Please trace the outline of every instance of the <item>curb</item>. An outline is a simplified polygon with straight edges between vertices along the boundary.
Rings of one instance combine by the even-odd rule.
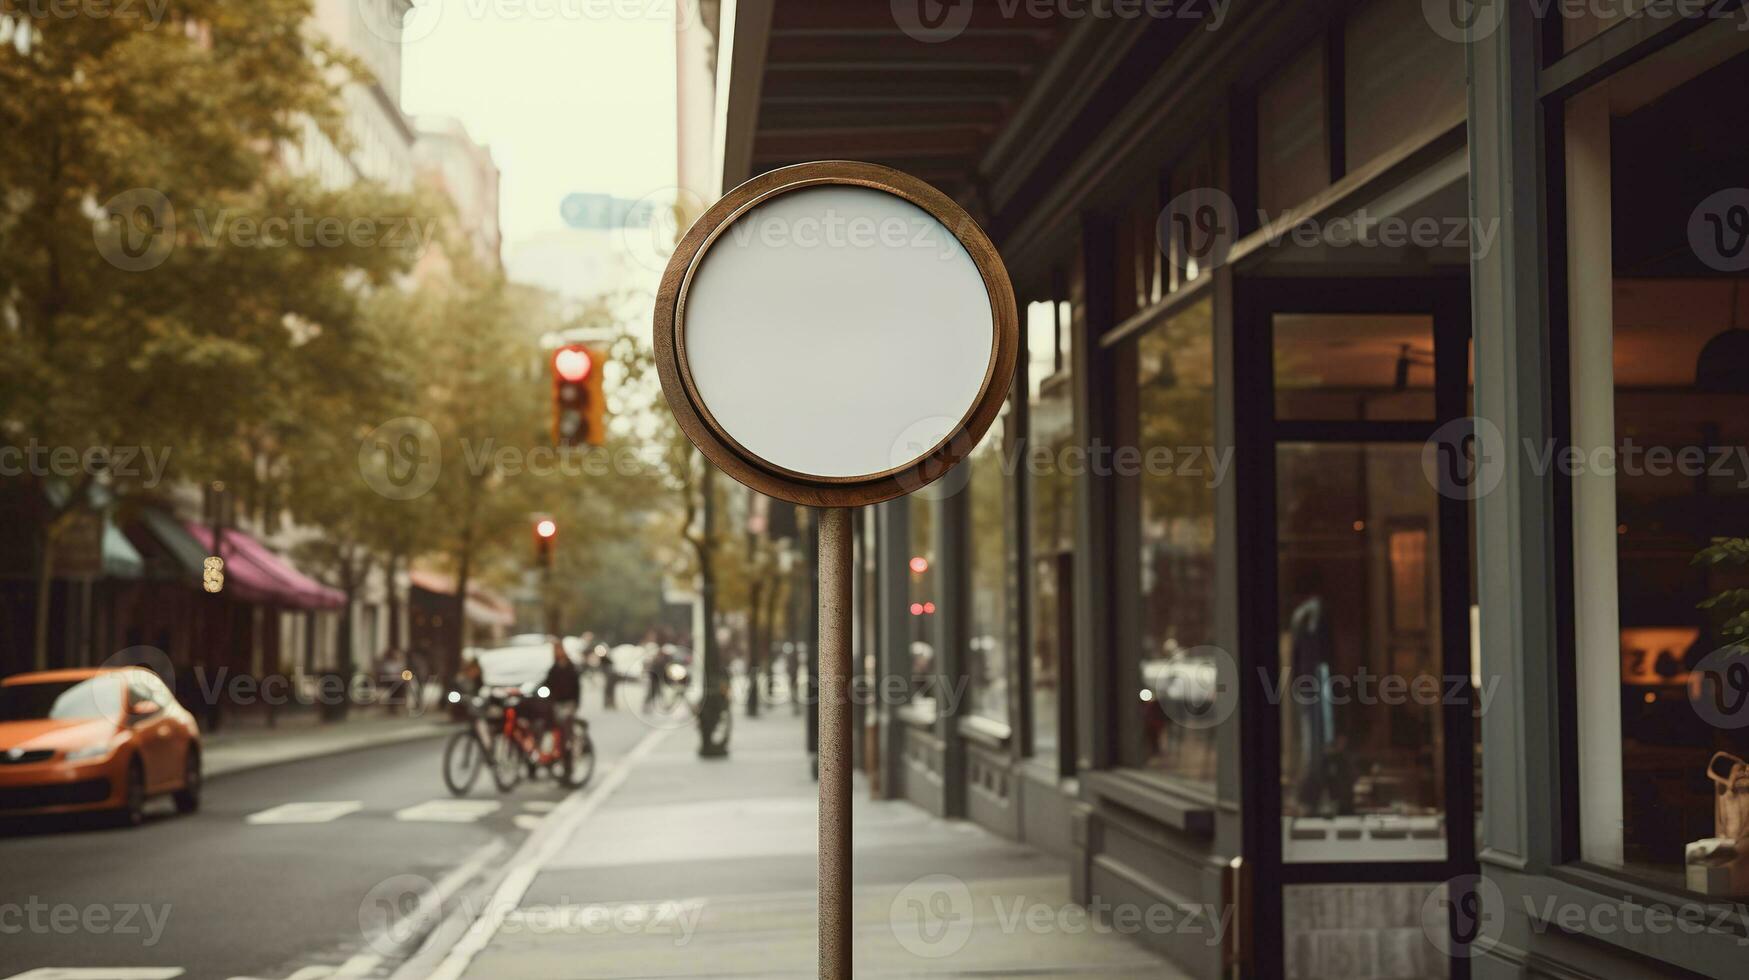
[[[448,735],[453,729],[449,723],[433,723],[425,726],[364,735],[355,740],[332,743],[303,752],[256,760],[238,760],[227,764],[222,761],[214,766],[209,748],[207,758],[203,760],[203,778],[208,780],[276,766],[301,762]]]

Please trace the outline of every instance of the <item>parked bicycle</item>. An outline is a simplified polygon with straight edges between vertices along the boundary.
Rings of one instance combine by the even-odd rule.
[[[543,693],[528,694],[516,688],[489,692],[469,698],[469,727],[452,736],[445,748],[443,762],[444,784],[456,796],[467,794],[477,782],[481,772],[489,769],[498,792],[510,792],[524,777],[537,778],[544,772],[552,775],[561,785],[577,789],[587,784],[594,774],[596,757],[587,721],[577,716],[560,725]]]

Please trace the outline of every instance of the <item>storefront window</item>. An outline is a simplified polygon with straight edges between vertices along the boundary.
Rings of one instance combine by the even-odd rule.
[[[1276,418],[1283,420],[1307,421],[1432,419],[1434,415],[1434,318],[1426,315],[1280,314],[1273,317]]]
[[[1422,445],[1405,443],[1282,443],[1277,448],[1279,695],[1282,710],[1284,857],[1290,861],[1444,860],[1445,856],[1442,700],[1446,695],[1440,638],[1438,496],[1422,471]]]
[[[908,614],[910,646],[912,704],[933,711],[937,686],[935,649],[939,574],[936,568],[936,538],[935,529],[938,503],[929,493],[910,496],[908,503],[910,547],[908,566],[910,581],[910,599]]]
[[[1216,775],[1215,729],[1211,726],[1180,725],[1171,720],[1199,717],[1202,705],[1171,702],[1208,698],[1214,689],[1206,681],[1218,665],[1210,646],[1214,641],[1216,489],[1231,457],[1216,446],[1214,424],[1213,303],[1203,298],[1134,341],[1121,358],[1135,387],[1133,396],[1119,402],[1132,407],[1119,443],[1136,446],[1138,466],[1117,472],[1124,508],[1132,514],[1137,533],[1133,549],[1119,551],[1133,561],[1126,586],[1140,595],[1134,616],[1136,660],[1126,668],[1134,679],[1119,686],[1120,701],[1141,716],[1127,740],[1124,763],[1210,784]]]
[[[1575,638],[1579,689],[1581,853],[1588,861],[1619,866],[1713,897],[1749,896],[1749,860],[1731,858],[1735,840],[1749,834],[1749,647],[1743,590],[1749,582],[1749,318],[1749,192],[1738,186],[1749,165],[1749,145],[1740,137],[1749,113],[1716,97],[1749,82],[1749,55],[1740,36],[1726,52],[1713,41],[1679,45],[1573,98],[1566,109],[1567,292],[1574,447],[1580,449],[1561,470],[1573,490]]]
[[[1029,531],[1031,546],[1027,572],[1030,577],[1030,660],[1033,754],[1048,758],[1059,751],[1063,701],[1071,643],[1070,600],[1073,560],[1073,481],[1062,462],[1074,436],[1071,391],[1064,352],[1053,343],[1066,335],[1062,322],[1068,303],[1035,303],[1029,312],[1029,364],[1030,432],[1024,460],[1030,486]]]
[[[1006,411],[992,426],[972,456],[970,486],[970,606],[966,660],[969,712],[1004,724],[1008,723],[1008,661],[1012,643],[1009,560],[1014,522],[1013,481],[1006,463],[1008,421]]]

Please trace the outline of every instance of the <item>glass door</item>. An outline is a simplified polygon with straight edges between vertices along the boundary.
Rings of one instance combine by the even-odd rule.
[[[1463,282],[1368,281],[1247,283],[1242,370],[1250,374],[1247,425],[1254,479],[1244,504],[1252,510],[1255,541],[1247,550],[1245,716],[1260,735],[1247,758],[1247,848],[1257,895],[1254,961],[1262,975],[1311,980],[1354,977],[1439,978],[1468,975],[1451,951],[1446,883],[1475,868],[1474,740],[1469,505],[1436,468],[1451,462],[1438,447],[1468,424],[1468,304]]]

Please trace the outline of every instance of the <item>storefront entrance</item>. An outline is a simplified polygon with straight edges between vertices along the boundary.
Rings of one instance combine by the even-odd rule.
[[[1258,977],[1468,977],[1441,924],[1464,922],[1445,899],[1445,881],[1476,872],[1476,709],[1487,688],[1475,675],[1470,510],[1479,460],[1469,425],[1469,309],[1467,281],[1453,278],[1241,279],[1236,289],[1237,415],[1247,474],[1241,489],[1241,712],[1245,720],[1246,857],[1253,901],[1250,960]]]

